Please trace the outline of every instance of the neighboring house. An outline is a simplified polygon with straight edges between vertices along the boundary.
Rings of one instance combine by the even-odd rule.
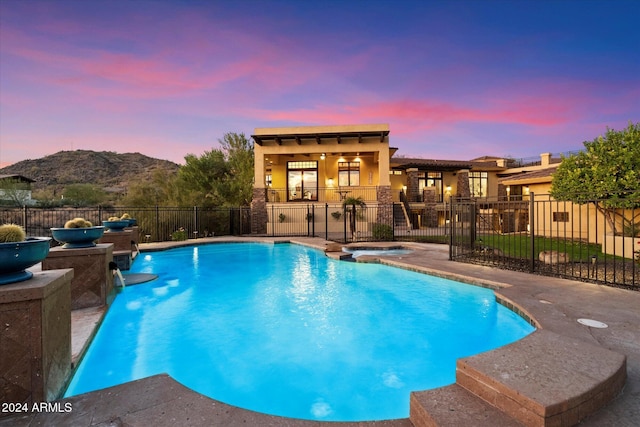
[[[10,174],[8,175],[0,175],[0,203],[5,205],[24,206],[34,205],[36,201],[32,200],[31,185],[35,180],[16,174]]]

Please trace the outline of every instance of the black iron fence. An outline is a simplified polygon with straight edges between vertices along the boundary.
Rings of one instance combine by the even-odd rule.
[[[552,200],[548,195],[536,195],[532,193],[519,201],[489,200],[452,200],[450,207],[450,256],[452,260],[475,263],[508,269],[614,285],[640,290],[640,208],[618,209],[604,208],[603,200],[595,200],[580,205],[569,202]]]
[[[272,204],[267,207],[267,235],[275,237],[280,236],[316,236],[338,242],[407,240],[423,242],[448,243],[448,228],[446,222],[431,224],[431,226],[419,226],[419,215],[407,209],[404,203],[394,203],[390,205],[381,205],[370,203],[363,206],[334,204],[301,204]]]
[[[28,236],[51,236],[50,228],[63,227],[66,221],[77,217],[81,217],[97,225],[111,217],[120,217],[125,213],[136,220],[136,229],[139,234],[138,238],[139,242],[155,242],[224,235],[241,235],[251,233],[251,213],[249,208],[210,208],[196,207],[188,208],[166,207],[156,207],[140,208],[122,207],[106,208],[102,207],[82,208],[45,208],[25,207],[21,208],[0,208],[0,223],[15,223],[23,226]]]
[[[267,205],[266,235],[274,237],[299,236],[315,236],[342,243],[358,241],[410,241],[450,244],[450,259],[509,269],[640,289],[640,209],[603,209],[599,201],[577,205],[531,193],[520,200],[454,199],[447,203],[417,204],[399,203],[383,205],[369,203],[365,206],[344,206],[339,203],[296,203]],[[98,225],[103,220],[126,213],[137,220],[138,241],[145,242],[180,240],[214,236],[251,234],[252,213],[250,208],[179,208],[163,207],[65,208],[45,209],[26,207],[22,208],[0,208],[0,223],[16,223],[22,225],[29,236],[51,236],[50,228],[63,226],[67,220],[80,216]]]

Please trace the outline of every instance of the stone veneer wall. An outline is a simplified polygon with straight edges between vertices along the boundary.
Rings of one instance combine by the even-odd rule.
[[[35,273],[31,279],[21,282],[0,286],[0,402],[26,403],[29,408],[35,403],[55,400],[60,397],[71,373],[71,327],[70,284],[74,273],[72,269],[65,269]],[[0,417],[9,414],[0,412]]]
[[[418,200],[419,192],[419,172],[416,170],[407,170],[406,174],[407,178],[407,196],[409,201],[414,202]]]
[[[266,206],[266,189],[262,188],[253,188],[253,195],[251,205],[251,232],[254,234],[266,234],[267,230],[268,214]]]
[[[435,187],[427,187],[423,189],[423,199],[425,206],[425,213],[424,224],[428,227],[438,227],[438,215],[436,210],[437,198],[437,193]]]
[[[109,262],[113,261],[113,252],[114,244],[108,243],[88,248],[68,249],[57,247],[51,249],[47,257],[42,263],[42,270],[54,270],[68,268],[74,268],[74,277],[71,283],[71,309],[76,309],[96,306],[109,305],[113,298],[113,275],[109,269]]]
[[[378,208],[377,211],[377,217],[376,222],[383,224],[388,224],[393,226],[393,200],[390,186],[378,186],[376,191],[377,193]]]
[[[456,197],[469,198],[471,195],[469,184],[469,180],[468,171],[460,171],[457,175],[457,186]]]

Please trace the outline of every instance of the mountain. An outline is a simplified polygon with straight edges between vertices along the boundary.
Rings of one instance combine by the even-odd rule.
[[[76,150],[74,151],[62,151],[39,159],[22,161],[0,169],[0,175],[17,174],[33,179],[32,190],[48,189],[59,190],[70,184],[81,183],[88,183],[99,186],[110,192],[126,192],[130,183],[150,178],[154,170],[163,169],[173,172],[178,171],[179,165],[170,161],[153,158],[137,153],[118,153],[106,151],[100,152],[85,150]]]

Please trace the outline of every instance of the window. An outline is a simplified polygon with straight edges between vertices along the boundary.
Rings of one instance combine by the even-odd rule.
[[[569,220],[569,213],[567,212],[553,212],[553,222],[568,222]]]
[[[265,183],[267,187],[272,187],[272,173],[270,169],[269,168],[266,172],[265,179]]]
[[[318,200],[318,170],[317,161],[295,162],[287,162],[287,196],[289,201]]]
[[[470,193],[471,197],[487,197],[488,193],[488,172],[469,172],[469,181]]]
[[[338,176],[338,186],[360,186],[360,162],[339,162],[338,167],[339,167]]]
[[[427,172],[421,173],[418,177],[418,186],[420,197],[422,198],[424,188],[429,187],[435,187],[436,191],[436,197],[438,202],[442,202],[443,198],[442,172]]]

